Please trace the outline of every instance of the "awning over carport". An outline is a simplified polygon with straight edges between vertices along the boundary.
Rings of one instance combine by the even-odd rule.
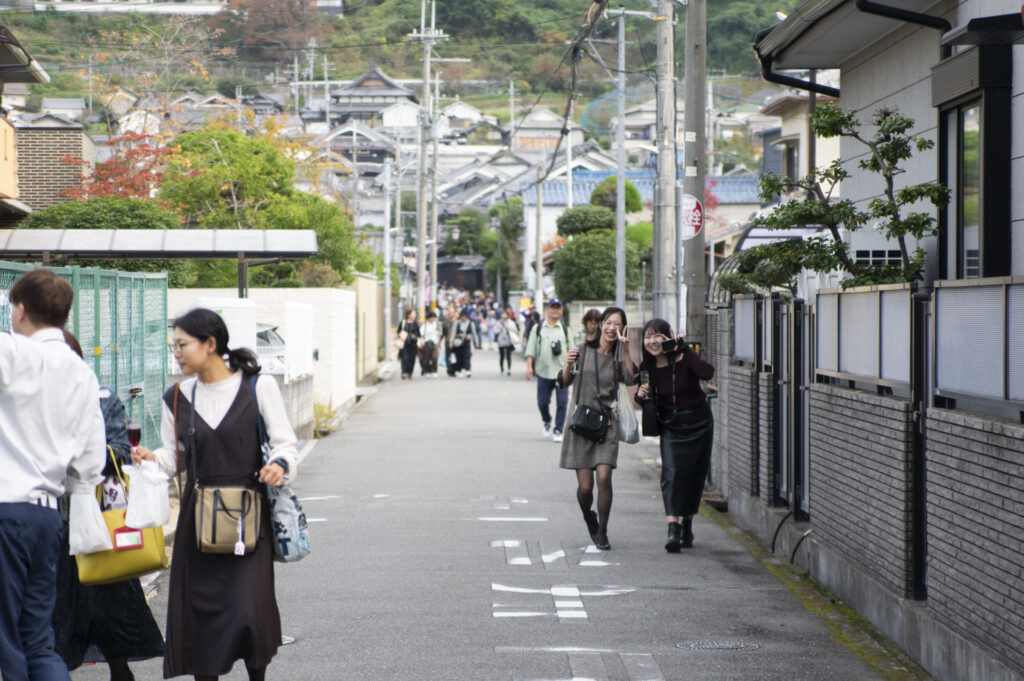
[[[258,257],[300,258],[317,254],[316,233],[312,230],[96,230],[86,229],[52,230],[0,229],[0,255],[7,257],[28,258],[61,255],[78,258],[139,258],[150,259],[175,258],[213,259],[217,258]]]
[[[51,257],[58,255],[81,259],[237,259],[239,297],[247,297],[248,264],[261,264],[278,260],[311,257],[319,251],[314,230],[102,230],[80,229],[60,230],[0,229],[0,257],[28,259],[38,258],[48,265]]]

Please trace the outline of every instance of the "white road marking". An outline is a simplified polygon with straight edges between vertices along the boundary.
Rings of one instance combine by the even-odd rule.
[[[551,563],[565,558],[566,555],[564,550],[559,549],[550,553],[542,554],[542,561],[545,563]]]
[[[601,653],[587,653],[573,652],[568,654],[569,665],[574,681],[578,680],[587,679],[594,681],[608,681],[609,677]]]
[[[649,654],[631,654],[623,653],[619,655],[630,681],[665,681],[664,677],[653,656]]]
[[[511,548],[518,547],[523,543],[518,540],[497,540],[491,542],[490,546],[493,548]]]
[[[477,520],[487,522],[548,522],[548,518],[544,517],[500,517],[487,516],[483,517],[478,517]]]
[[[323,522],[327,522],[327,518],[307,518],[307,523]]]
[[[378,499],[390,497],[390,494],[385,494],[381,493],[379,494],[375,494],[374,493],[373,498]]]
[[[337,495],[327,495],[325,496],[316,496],[299,498],[300,502],[338,499],[341,497]]]

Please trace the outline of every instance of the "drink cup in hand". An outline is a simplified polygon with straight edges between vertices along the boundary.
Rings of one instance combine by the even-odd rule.
[[[128,420],[126,429],[128,438],[131,445],[134,448],[138,446],[141,440],[141,423],[139,419],[133,419]]]
[[[572,349],[577,353],[576,358],[573,362],[572,366],[570,370],[570,374],[574,375],[578,375],[579,371],[579,356],[582,350],[582,344],[578,344]]]

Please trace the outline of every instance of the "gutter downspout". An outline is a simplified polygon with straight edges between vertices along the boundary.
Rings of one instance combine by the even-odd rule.
[[[796,78],[779,74],[772,71],[774,57],[770,55],[762,55],[756,50],[756,45],[776,27],[771,27],[758,32],[755,36],[755,46],[754,51],[761,65],[761,75],[764,80],[770,82],[833,97],[838,99],[840,95],[839,89],[813,82],[806,81]]]

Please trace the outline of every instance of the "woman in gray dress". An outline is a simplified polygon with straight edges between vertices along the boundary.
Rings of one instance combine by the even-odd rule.
[[[610,550],[607,531],[612,501],[612,472],[618,462],[619,428],[612,408],[616,403],[620,381],[628,385],[635,384],[635,371],[629,355],[626,333],[627,318],[624,311],[616,307],[608,307],[601,316],[598,336],[569,350],[566,356],[566,363],[558,379],[561,386],[567,386],[578,380],[572,401],[574,411],[582,405],[610,413],[611,417],[606,437],[602,442],[593,441],[574,431],[571,424],[568,428],[562,445],[560,467],[577,471],[577,498],[591,537],[599,550]],[[597,514],[593,511],[595,475],[598,489]],[[578,365],[574,374],[572,370],[574,364]]]

